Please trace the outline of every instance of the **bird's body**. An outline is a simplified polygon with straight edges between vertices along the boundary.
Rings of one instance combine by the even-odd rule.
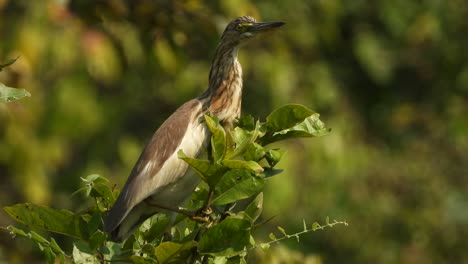
[[[215,115],[225,127],[232,127],[232,122],[240,115],[242,91],[242,68],[237,59],[239,44],[244,40],[263,30],[280,26],[285,23],[279,22],[258,23],[251,17],[246,16],[238,18],[230,23],[224,32],[212,62],[209,77],[209,86],[205,93],[198,97],[187,102],[177,109],[160,127],[146,146],[132,171],[117,200],[105,220],[104,230],[109,233],[112,240],[121,241],[125,239],[145,220],[158,212],[164,212],[164,208],[176,208],[186,202],[199,182],[199,178],[177,154],[181,148],[188,157],[198,157],[206,151],[210,137],[210,133],[204,122],[203,114],[210,113]]]

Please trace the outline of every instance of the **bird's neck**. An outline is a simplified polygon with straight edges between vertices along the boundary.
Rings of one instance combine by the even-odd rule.
[[[210,71],[209,78],[209,87],[204,95],[207,105],[207,110],[215,115],[224,123],[230,126],[235,118],[238,118],[240,114],[242,91],[242,68],[237,58],[238,48],[223,49],[223,47],[219,46],[214,57]]]

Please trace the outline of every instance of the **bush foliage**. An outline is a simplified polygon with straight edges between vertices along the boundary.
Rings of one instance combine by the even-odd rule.
[[[104,215],[113,204],[118,195],[117,191],[108,184],[108,180],[95,174],[82,179],[85,186],[77,191],[93,199],[95,203],[83,213],[76,213],[28,203],[5,207],[4,210],[16,221],[33,229],[40,229],[68,236],[74,238],[73,251],[66,253],[54,238],[47,239],[33,230],[26,231],[10,225],[8,229],[12,235],[26,237],[36,242],[44,253],[49,263],[72,261],[76,263],[103,263],[116,261],[138,263],[227,263],[245,263],[249,252],[258,247],[266,250],[271,243],[287,238],[296,237],[299,241],[299,235],[325,227],[316,222],[309,227],[304,220],[303,231],[295,234],[287,234],[283,227],[278,227],[281,237],[277,238],[272,232],[269,236],[271,241],[264,243],[257,242],[252,235],[252,231],[263,224],[257,223],[263,208],[263,189],[267,179],[282,172],[274,167],[279,161],[284,153],[279,149],[266,146],[274,142],[297,137],[318,137],[328,133],[318,114],[301,105],[286,105],[269,114],[263,124],[250,116],[242,117],[232,131],[225,131],[216,118],[205,114],[205,121],[212,135],[209,147],[210,159],[204,160],[187,157],[181,150],[178,157],[185,161],[195,170],[202,180],[202,184],[197,188],[187,208],[173,210],[181,214],[176,225],[170,229],[170,234],[164,233],[169,222],[165,214],[157,214],[148,220],[127,240],[121,245],[106,240],[107,234],[101,231]],[[325,226],[347,223],[335,221],[331,223],[327,218]]]

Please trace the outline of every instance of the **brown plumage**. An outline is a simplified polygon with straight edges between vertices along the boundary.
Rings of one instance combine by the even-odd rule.
[[[105,219],[104,229],[113,241],[123,241],[145,220],[158,212],[167,212],[163,208],[176,208],[186,202],[199,182],[198,176],[190,169],[186,163],[177,157],[178,150],[182,149],[188,157],[198,157],[204,153],[211,136],[204,122],[203,115],[208,112],[215,114],[226,127],[231,127],[233,120],[239,117],[241,107],[242,85],[242,69],[237,57],[239,45],[256,34],[283,25],[283,22],[269,22],[257,23],[253,17],[245,16],[236,19],[229,23],[224,32],[213,59],[209,75],[209,86],[205,93],[195,99],[191,100],[184,104],[178,109],[160,126],[144,149],[114,205]]]

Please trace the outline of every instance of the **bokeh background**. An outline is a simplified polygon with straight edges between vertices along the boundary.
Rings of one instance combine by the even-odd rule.
[[[247,0],[205,1],[109,0],[0,0],[0,62],[20,56],[16,63],[0,73],[0,82],[12,87],[26,88],[33,96],[13,103],[0,104],[0,206],[27,201],[72,210],[79,208],[83,198],[71,195],[80,185],[80,177],[97,172],[119,186],[123,184],[147,139],[169,114],[185,101],[202,93],[206,87],[210,61],[225,25],[239,15],[251,15],[260,20],[279,20],[288,22],[281,30],[250,43],[240,51],[240,60],[244,68],[244,91],[243,112],[261,118],[284,103],[301,103],[319,112],[332,133],[322,138],[290,141],[282,145],[288,152],[278,167],[286,169],[284,173],[269,180],[265,195],[265,218],[277,216],[256,235],[264,238],[280,224],[289,232],[302,229],[302,220],[324,222],[326,217],[349,222],[349,227],[339,226],[305,235],[298,244],[294,239],[275,246],[268,253],[259,253],[254,262],[273,263],[468,263],[468,4],[463,0],[378,1],[368,0],[255,1]],[[42,255],[35,245],[24,239],[12,240],[8,233],[0,230],[0,263],[42,263]],[[12,220],[1,210],[0,226],[12,225]]]

